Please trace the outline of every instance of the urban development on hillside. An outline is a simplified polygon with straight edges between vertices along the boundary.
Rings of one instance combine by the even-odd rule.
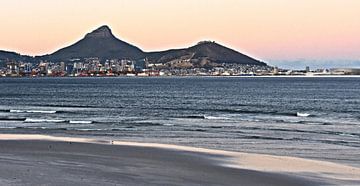
[[[340,69],[319,69],[312,71],[307,67],[303,70],[294,70],[280,69],[276,67],[255,65],[229,64],[226,63],[220,64],[214,67],[184,67],[180,66],[185,62],[180,61],[175,64],[171,62],[165,63],[149,63],[147,59],[138,60],[138,61],[123,59],[109,59],[102,62],[99,58],[72,59],[72,62],[61,62],[57,63],[45,61],[35,63],[20,61],[6,61],[1,63],[6,65],[0,68],[0,77],[63,77],[67,76],[74,77],[102,77],[106,76],[110,77],[119,76],[137,76],[141,77],[154,76],[286,76],[284,75],[293,76],[349,75],[360,75],[360,70],[356,69],[348,69],[344,68]]]
[[[70,46],[59,50],[52,54],[48,55],[32,57],[18,54],[13,52],[0,51],[0,77],[40,77],[44,76],[55,77],[73,76],[74,77],[89,77],[93,76],[97,77],[108,76],[270,76],[285,75],[300,76],[333,75],[360,75],[360,69],[323,69],[311,70],[307,67],[301,70],[282,69],[270,66],[265,63],[245,55],[212,41],[203,41],[194,46],[183,49],[175,49],[157,52],[145,52],[134,46],[118,39],[114,36],[108,26],[103,26],[86,35],[82,40]]]

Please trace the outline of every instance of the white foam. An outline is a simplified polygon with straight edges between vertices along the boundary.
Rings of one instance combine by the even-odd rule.
[[[82,121],[70,120],[69,123],[72,124],[91,124],[94,122],[92,121]]]
[[[35,110],[10,110],[11,113],[40,113],[49,114],[53,114],[57,112],[58,111],[49,111]]]
[[[230,119],[226,117],[222,117],[210,116],[204,116],[205,119],[212,120],[228,120]]]
[[[61,123],[66,121],[64,120],[48,119],[36,119],[26,118],[25,122],[28,123]]]
[[[300,117],[308,117],[312,114],[304,113],[303,113],[297,112],[297,116]]]

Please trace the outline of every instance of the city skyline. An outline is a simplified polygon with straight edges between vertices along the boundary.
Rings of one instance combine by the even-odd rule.
[[[206,1],[202,0],[196,1],[185,0],[180,2],[157,0],[151,2],[143,0],[129,1],[130,0],[100,2],[95,0],[87,1],[85,5],[80,1],[48,1],[40,0],[28,1],[16,0],[14,1],[3,1],[2,6],[4,10],[0,13],[2,17],[7,17],[0,32],[0,49],[31,55],[41,55],[51,53],[82,38],[83,34],[101,25],[106,24],[113,28],[113,33],[121,39],[138,46],[145,51],[157,51],[169,48],[180,48],[192,45],[201,40],[213,40],[267,62],[272,65],[280,64],[280,61],[296,61],[300,59],[311,61],[341,61],[356,61],[350,63],[356,66],[360,60],[360,54],[358,50],[360,46],[360,22],[357,20],[360,14],[357,10],[360,6],[360,2],[353,0],[344,1],[334,0],[327,1],[323,0],[315,1],[289,2],[280,0],[266,1],[238,1],[234,0],[224,1],[214,0]]]

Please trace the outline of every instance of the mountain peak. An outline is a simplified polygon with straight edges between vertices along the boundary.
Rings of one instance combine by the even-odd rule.
[[[105,25],[103,26],[102,26],[95,30],[90,33],[87,34],[86,37],[102,38],[111,37],[113,36],[111,29],[106,25]]]
[[[93,31],[87,34],[84,38],[70,46],[61,49],[45,57],[49,60],[58,61],[67,61],[71,59],[77,58],[81,59],[84,58],[97,57],[103,59],[130,59],[135,60],[143,58],[145,54],[142,50],[130,44],[120,40],[113,35],[110,28],[106,25],[100,27]]]
[[[214,41],[201,41],[196,44],[198,45],[204,45],[213,44],[216,42]]]

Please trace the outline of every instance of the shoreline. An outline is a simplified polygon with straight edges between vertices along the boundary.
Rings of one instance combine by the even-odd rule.
[[[82,138],[58,137],[39,135],[0,134],[0,142],[1,146],[6,146],[5,150],[0,151],[0,167],[7,168],[3,166],[10,162],[6,158],[23,154],[20,159],[25,160],[31,157],[26,153],[37,153],[44,157],[48,157],[50,161],[45,163],[50,163],[50,168],[54,157],[62,160],[59,162],[66,162],[70,160],[68,156],[73,156],[79,154],[92,157],[92,156],[101,157],[117,156],[123,152],[118,149],[129,151],[138,151],[129,154],[125,161],[129,163],[133,163],[137,164],[141,167],[142,162],[152,161],[154,157],[159,156],[160,158],[154,162],[150,162],[150,168],[154,164],[164,163],[163,160],[172,162],[177,159],[184,159],[184,162],[179,161],[175,169],[170,170],[182,172],[183,165],[188,163],[194,166],[192,169],[198,168],[202,169],[207,166],[212,166],[214,175],[227,177],[223,180],[207,180],[207,182],[217,184],[224,182],[224,185],[231,185],[236,182],[240,178],[248,184],[245,185],[259,185],[263,184],[268,185],[269,181],[274,180],[279,180],[273,185],[287,185],[297,183],[305,183],[297,185],[304,185],[320,183],[356,185],[360,184],[360,168],[353,167],[334,163],[291,157],[266,155],[224,151],[182,146],[150,143],[143,143],[99,140]],[[56,145],[61,147],[60,154],[51,154],[50,151],[57,148]],[[104,170],[118,168],[102,164]],[[196,180],[197,178],[187,174],[182,176],[184,176],[190,180]],[[105,148],[110,151],[104,154],[96,149],[101,149]],[[187,182],[191,185],[197,182],[205,183],[202,177],[193,183]],[[164,165],[156,168],[156,171],[169,168]],[[251,180],[250,178],[255,175],[263,180],[259,179]],[[132,156],[142,156],[133,162]],[[203,169],[203,173],[207,175],[207,169]],[[238,175],[237,171],[241,171],[243,175]],[[235,182],[226,182],[227,178]],[[83,163],[91,165],[91,162],[83,162]],[[167,175],[177,177],[177,174]],[[4,178],[0,177],[0,184]],[[156,180],[162,179],[162,177],[157,177]],[[75,142],[77,149],[73,148]],[[94,149],[89,149],[89,146],[94,147]],[[53,171],[58,171],[55,166]],[[171,153],[171,157],[165,154]],[[75,162],[81,159],[75,158]],[[144,176],[142,172],[138,176]],[[32,168],[37,168],[34,164]],[[150,154],[145,151],[151,151]],[[193,172],[194,175],[199,172]],[[142,165],[149,165],[145,163]]]

